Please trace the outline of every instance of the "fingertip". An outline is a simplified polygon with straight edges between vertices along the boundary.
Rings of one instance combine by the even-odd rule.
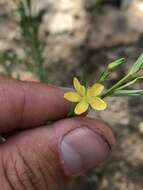
[[[68,119],[60,122],[63,122],[57,126],[57,132],[55,133],[62,133],[62,135],[58,143],[60,159],[66,174],[67,175],[72,177],[80,175],[89,170],[99,165],[104,162],[108,159],[110,155],[115,142],[115,139],[111,129],[104,123],[95,120],[90,118],[82,117],[78,117],[76,118]],[[58,132],[59,128],[60,129],[62,130]],[[66,127],[66,129],[63,128]],[[60,127],[61,124],[61,129]]]
[[[61,134],[67,131],[69,131],[69,127],[67,126],[72,126],[72,129],[74,129],[82,126],[90,129],[102,135],[108,142],[112,149],[116,142],[115,137],[111,128],[108,124],[102,121],[92,118],[89,117],[85,115],[82,116],[79,116],[71,118],[69,118],[58,121],[58,127],[56,122],[54,125],[55,127],[56,133],[60,135]]]

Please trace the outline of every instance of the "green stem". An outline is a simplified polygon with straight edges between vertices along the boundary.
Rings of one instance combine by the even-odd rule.
[[[73,117],[77,116],[76,115],[74,112],[74,106],[73,106],[67,116],[68,118]]]
[[[129,79],[130,75],[127,75],[123,78],[109,89],[108,91],[107,89],[107,93],[106,91],[102,96],[103,99],[104,97],[112,95],[112,94],[114,91],[114,90],[118,88],[123,84]]]

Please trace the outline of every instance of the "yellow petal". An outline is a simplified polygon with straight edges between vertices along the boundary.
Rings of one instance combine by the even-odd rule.
[[[83,101],[79,102],[76,106],[74,111],[75,113],[75,114],[79,115],[87,111],[89,106],[89,104],[87,103],[88,102]]]
[[[68,92],[64,94],[64,98],[69,101],[72,102],[79,102],[81,99],[80,95],[75,92]]]
[[[93,86],[88,89],[88,96],[92,97],[95,96],[99,96],[102,92],[104,90],[104,86],[103,85],[99,83],[95,83]]]
[[[92,108],[96,110],[100,110],[98,111],[103,110],[104,110],[108,107],[107,106],[106,102],[101,99],[102,98],[94,97],[96,98],[91,98],[89,99],[89,103]]]
[[[84,96],[85,95],[85,91],[86,91],[84,86],[80,84],[79,80],[75,77],[74,76],[73,83],[74,87],[78,94],[79,92],[79,95]]]

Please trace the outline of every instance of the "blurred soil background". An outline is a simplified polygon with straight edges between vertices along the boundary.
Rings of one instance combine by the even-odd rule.
[[[43,39],[46,45],[43,54],[44,60],[44,66],[47,73],[49,83],[62,86],[71,86],[73,76],[81,76],[84,64],[88,64],[88,74],[89,82],[93,83],[99,72],[103,71],[104,67],[110,62],[121,57],[126,57],[126,64],[116,72],[111,75],[111,80],[106,84],[110,86],[123,75],[134,62],[139,55],[143,52],[143,1],[139,0],[83,0],[33,0],[32,7],[32,14],[36,14],[43,9],[46,11],[43,17],[40,29],[40,38]],[[102,166],[81,177],[75,182],[65,189],[72,190],[143,190],[143,98],[125,98],[107,98],[109,105],[107,110],[102,112],[94,112],[90,113],[90,117],[99,118],[111,125],[117,138],[117,143],[114,149],[111,159]],[[6,53],[27,59],[24,49],[25,45],[22,39],[19,24],[19,18],[15,12],[16,8],[16,0],[0,0],[0,54]],[[0,71],[1,75],[6,74],[6,67],[8,67],[10,73],[13,78],[19,78],[23,80],[39,81],[38,77],[33,73],[24,69],[22,64],[11,64],[9,69],[9,62],[4,63],[0,61]],[[141,83],[134,87],[143,87]]]

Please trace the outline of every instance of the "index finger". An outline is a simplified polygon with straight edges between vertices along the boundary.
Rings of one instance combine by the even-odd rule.
[[[16,129],[30,128],[42,125],[46,123],[48,121],[57,120],[65,117],[69,111],[70,107],[70,105],[63,97],[64,91],[58,87],[50,86],[43,84],[35,82],[22,82],[14,80],[6,79],[0,79],[0,133],[3,133],[15,130]]]

